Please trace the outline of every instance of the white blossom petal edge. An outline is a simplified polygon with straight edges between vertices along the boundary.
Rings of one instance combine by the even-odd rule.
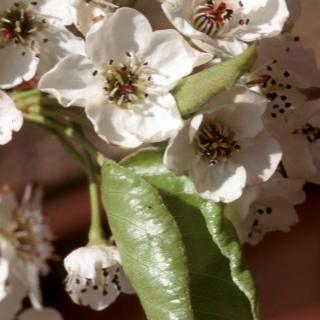
[[[0,90],[0,145],[5,144],[11,140],[13,131],[17,131],[21,128],[23,121],[23,117],[21,111],[17,110],[14,102],[5,92]]]
[[[107,14],[103,20],[96,23],[89,31],[86,38],[86,52],[88,57],[74,54],[65,58],[52,70],[42,77],[39,86],[41,90],[55,95],[64,106],[76,105],[85,107],[88,117],[92,122],[98,135],[109,143],[126,148],[134,148],[145,142],[156,142],[165,140],[174,134],[182,128],[183,123],[173,97],[169,92],[177,83],[180,79],[192,72],[193,68],[208,61],[212,58],[212,54],[202,53],[191,48],[179,33],[173,30],[165,30],[153,32],[148,21],[142,14],[135,10],[127,8],[122,8],[111,14]]]
[[[68,273],[66,280],[66,290],[74,302],[85,306],[89,306],[93,309],[98,310],[102,310],[112,303],[117,297],[121,291],[128,293],[134,293],[130,285],[126,282],[123,291],[121,281],[125,280],[128,281],[122,271],[121,259],[117,248],[113,246],[91,246],[89,247],[82,247],[77,249],[72,252],[65,258],[64,263],[66,269]]]
[[[224,212],[227,217],[234,225],[238,234],[241,243],[245,242],[254,245],[258,243],[264,237],[265,233],[278,230],[286,232],[290,231],[290,226],[298,222],[298,217],[293,206],[302,203],[305,199],[305,194],[302,188],[305,182],[299,179],[288,179],[283,177],[277,171],[271,179],[263,183],[252,186],[247,186],[244,191],[242,197],[231,203],[224,206]]]

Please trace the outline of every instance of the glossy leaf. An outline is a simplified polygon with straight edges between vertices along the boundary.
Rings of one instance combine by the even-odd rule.
[[[190,285],[191,304],[194,311],[195,319],[203,320],[216,319],[228,319],[243,320],[257,319],[256,312],[257,295],[253,278],[244,261],[240,245],[234,229],[222,219],[223,215],[221,206],[215,203],[205,201],[195,193],[191,182],[187,176],[177,177],[167,170],[162,162],[163,152],[158,149],[146,149],[139,151],[123,160],[121,164],[129,168],[157,188],[166,206],[170,211],[180,229],[187,256]],[[209,209],[221,219],[208,221]],[[221,228],[221,220],[226,223],[227,229]],[[206,212],[205,217],[200,210],[199,206]],[[220,223],[217,228],[213,222]],[[214,231],[218,232],[218,235],[213,235]],[[218,246],[215,241],[219,241]]]
[[[136,175],[131,171],[120,166],[110,161],[106,161],[102,168],[102,197],[104,206],[107,212],[109,223],[121,255],[125,272],[131,281],[140,299],[148,318],[153,320],[174,319],[182,319],[189,320],[194,319],[190,303],[189,282],[184,248],[179,230],[174,220],[163,203],[161,198],[153,187],[143,179]]]
[[[213,97],[225,90],[232,87],[236,79],[246,71],[250,69],[256,58],[257,43],[253,43],[245,52],[233,58],[218,64],[198,73],[183,79],[175,86],[171,92],[175,98],[180,112],[183,116],[194,112],[207,102]]]

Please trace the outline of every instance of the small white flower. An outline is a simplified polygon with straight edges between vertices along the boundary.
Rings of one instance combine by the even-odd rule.
[[[28,294],[33,306],[37,308],[41,306],[41,295],[39,285],[39,274],[46,274],[48,271],[48,266],[46,260],[52,256],[53,247],[51,245],[52,236],[50,231],[44,223],[41,213],[41,201],[42,193],[40,188],[34,185],[29,185],[26,189],[21,205],[19,207],[13,194],[7,187],[2,189],[0,196],[0,242],[1,258],[7,262],[9,269],[8,277],[6,279],[6,287],[17,284],[23,288],[21,290]]]
[[[5,92],[0,90],[0,145],[5,144],[11,140],[13,131],[17,131],[21,128],[23,121],[23,117],[21,111],[17,110],[15,104],[9,96]]]
[[[165,140],[182,128],[183,124],[173,96],[169,92],[177,83],[180,79],[189,74],[195,66],[205,63],[212,58],[211,54],[201,53],[191,48],[178,32],[171,30],[165,30],[152,32],[149,22],[142,14],[135,10],[127,8],[121,8],[112,14],[108,14],[103,20],[96,23],[90,30],[86,38],[86,52],[89,57],[73,54],[63,59],[54,69],[43,76],[39,84],[41,90],[55,95],[61,104],[65,106],[77,105],[85,107],[88,117],[92,122],[98,135],[109,143],[126,148],[134,148],[145,142],[156,142]]]
[[[111,0],[94,0],[90,1],[86,0],[71,0],[70,5],[71,3],[70,11],[75,25],[85,36],[93,24],[101,19],[108,13],[113,13],[119,6],[114,5]]]
[[[0,88],[9,88],[20,84],[23,80],[27,81],[33,78],[36,72],[40,75],[49,70],[63,57],[69,53],[74,52],[81,51],[83,46],[83,41],[75,36],[64,27],[64,24],[71,24],[71,19],[68,8],[68,1],[58,0],[40,0],[36,1],[28,0],[2,0],[0,3],[0,59],[2,63],[0,74]]]
[[[72,252],[65,258],[64,263],[66,269],[68,273],[66,280],[66,290],[74,302],[81,305],[88,306],[96,310],[102,310],[111,304],[117,297],[121,291],[127,293],[134,293],[134,290],[129,283],[122,270],[121,259],[117,248],[113,246],[92,246],[88,247],[82,247],[77,249]]]
[[[232,57],[241,53],[247,48],[248,42],[267,37],[272,37],[280,33],[289,13],[286,6],[285,0],[244,0],[240,1],[230,0],[168,0],[163,2],[162,7],[168,18],[177,29],[183,34],[193,40],[195,44],[207,52],[211,52],[221,58],[227,58]]]
[[[176,137],[171,139],[165,153],[164,160],[165,165],[177,175],[181,175],[189,171],[190,176],[196,191],[204,198],[214,201],[230,202],[240,197],[246,184],[255,184],[269,179],[275,170],[281,158],[281,148],[275,139],[271,138],[270,134],[265,130],[261,117],[265,111],[267,100],[260,94],[252,91],[242,86],[236,86],[213,98],[208,107],[204,109],[193,118],[187,127],[181,130]]]
[[[254,245],[258,243],[263,238],[265,233],[278,230],[286,232],[290,230],[290,226],[298,222],[298,217],[294,205],[302,203],[305,199],[305,194],[302,188],[305,182],[303,180],[283,178],[279,173],[275,173],[271,179],[263,183],[252,186],[247,186],[244,191],[242,196],[235,201],[224,206],[224,213],[231,221],[235,227],[241,243],[245,242]]]

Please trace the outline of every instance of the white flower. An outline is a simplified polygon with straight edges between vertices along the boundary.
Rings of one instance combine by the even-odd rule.
[[[117,297],[121,291],[127,293],[135,293],[130,284],[126,283],[128,280],[125,276],[122,270],[121,259],[117,248],[113,246],[91,246],[89,247],[82,247],[77,249],[72,252],[65,258],[64,263],[66,269],[68,273],[66,280],[66,290],[74,302],[85,306],[89,306],[93,309],[98,310],[102,310],[112,303]]]
[[[64,24],[72,23],[68,8],[68,1],[60,0],[37,0],[39,1],[25,0],[16,1],[12,0],[1,0],[0,5],[0,59],[2,63],[0,74],[0,87],[5,88],[9,88],[20,84],[23,80],[27,81],[33,78],[36,72],[40,75],[49,70],[63,57],[67,54],[81,50],[83,46],[83,41],[75,36],[64,27]]]
[[[21,205],[18,206],[13,193],[7,187],[2,189],[0,196],[0,241],[1,259],[5,260],[9,267],[9,271],[8,276],[5,281],[7,286],[16,284],[20,285],[29,296],[34,307],[41,307],[41,295],[39,287],[39,274],[46,274],[48,271],[46,260],[52,256],[53,248],[50,243],[52,238],[50,231],[44,223],[41,213],[41,201],[42,193],[40,188],[34,185],[29,185],[26,189]]]
[[[242,196],[235,201],[224,206],[224,213],[231,221],[235,227],[241,243],[245,242],[254,245],[258,243],[263,238],[265,233],[278,230],[287,232],[290,231],[290,226],[298,222],[298,217],[293,206],[302,203],[305,199],[305,194],[302,188],[304,184],[304,180],[283,178],[278,172],[271,179],[266,182],[252,186],[247,186],[244,191]]]
[[[211,52],[221,58],[227,58],[232,57],[241,53],[247,48],[249,42],[266,37],[273,37],[280,33],[289,13],[286,6],[285,0],[244,0],[240,1],[230,0],[167,0],[161,5],[168,18],[177,29],[183,34],[193,40],[195,44],[207,52]]]
[[[11,140],[13,131],[17,131],[21,128],[23,121],[23,117],[21,111],[17,110],[15,104],[9,96],[5,92],[0,90],[0,145],[5,144]]]
[[[111,0],[94,0],[90,1],[84,0],[71,0],[70,5],[71,3],[70,11],[75,25],[85,36],[93,24],[101,19],[108,13],[113,13],[118,6],[114,5]]]
[[[211,59],[212,55],[199,52],[190,47],[186,41],[174,30],[165,30],[152,32],[150,24],[144,16],[135,10],[127,8],[122,8],[107,16],[92,27],[87,35],[86,50],[88,57],[74,54],[65,58],[51,71],[42,77],[39,86],[41,90],[55,95],[61,104],[65,106],[76,105],[85,107],[88,116],[93,123],[99,136],[112,144],[127,148],[134,148],[145,142],[156,142],[165,140],[176,133],[183,125],[180,115],[173,97],[169,92],[181,78],[191,73],[193,67],[206,62]]]
[[[267,102],[263,96],[242,86],[236,86],[213,98],[208,107],[194,117],[188,126],[181,130],[175,138],[170,139],[169,145],[165,153],[164,160],[165,165],[177,175],[182,175],[188,171],[196,191],[204,198],[214,201],[230,202],[240,197],[246,184],[255,184],[267,180],[274,172],[281,158],[281,149],[277,141],[273,139],[265,129],[261,117],[265,110]]]

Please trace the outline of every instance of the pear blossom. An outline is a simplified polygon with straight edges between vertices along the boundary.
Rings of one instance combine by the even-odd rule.
[[[257,244],[264,237],[265,233],[278,230],[286,232],[290,231],[290,227],[298,222],[298,217],[294,205],[301,204],[305,199],[305,194],[302,188],[305,182],[300,179],[290,179],[282,177],[280,173],[276,172],[269,180],[263,183],[246,187],[241,197],[232,203],[225,204],[224,209],[225,216],[233,223],[239,237],[241,243],[249,243],[253,245]]]
[[[5,92],[0,90],[0,145],[5,144],[11,140],[13,131],[17,131],[21,128],[23,121],[23,117],[21,111],[17,110],[14,102]]]
[[[28,185],[24,195],[20,206],[18,205],[14,195],[7,186],[1,189],[0,196],[0,251],[1,255],[0,260],[4,260],[10,270],[2,281],[2,287],[5,280],[6,285],[5,290],[7,295],[10,286],[19,285],[22,289],[19,290],[28,295],[34,307],[41,308],[41,295],[39,285],[39,274],[46,274],[48,271],[48,266],[46,260],[52,256],[53,247],[51,245],[52,236],[48,227],[44,224],[41,212],[41,202],[42,192],[38,185]]]
[[[135,292],[122,270],[121,259],[117,248],[113,246],[91,246],[89,247],[82,247],[77,249],[72,252],[65,258],[64,263],[66,269],[68,273],[66,280],[66,290],[74,302],[85,306],[89,306],[93,309],[98,310],[102,310],[112,303],[116,299],[120,292],[131,293]]]
[[[261,117],[265,112],[267,101],[260,93],[254,92],[242,86],[236,86],[213,98],[209,105],[198,112],[185,128],[180,131],[176,136],[170,139],[164,158],[165,165],[178,176],[188,172],[198,194],[206,199],[218,202],[220,201],[228,203],[240,197],[246,184],[256,184],[269,179],[274,172],[281,158],[281,149],[277,141],[266,131]]]
[[[149,22],[142,14],[135,10],[127,8],[121,8],[112,14],[107,14],[103,20],[96,23],[86,35],[86,49],[87,57],[79,54],[73,54],[66,57],[52,70],[43,76],[39,84],[40,90],[53,94],[64,107],[73,105],[85,107],[87,115],[92,122],[98,135],[109,143],[126,148],[134,148],[145,142],[157,142],[165,140],[182,128],[183,122],[173,97],[169,92],[181,78],[189,74],[195,66],[205,63],[212,58],[212,54],[202,53],[190,47],[176,30],[164,30],[152,32]]]
[[[35,76],[36,72],[40,75],[49,70],[63,57],[67,54],[73,52],[82,51],[83,45],[83,41],[75,36],[63,26],[72,22],[68,7],[68,2],[63,0],[41,0],[37,1],[27,0],[1,0],[0,5],[0,57],[2,64],[0,75],[0,88],[9,88],[20,84],[23,80],[27,81],[31,79]]]
[[[70,0],[70,12],[72,16],[73,21],[75,25],[83,35],[86,35],[88,31],[93,24],[101,19],[108,13],[113,13],[118,7],[117,5],[113,4],[111,0],[93,0],[89,1],[85,0]]]
[[[195,44],[207,52],[211,52],[219,57],[224,59],[232,57],[241,53],[248,47],[248,42],[267,37],[274,37],[280,33],[289,14],[285,0],[244,0],[240,1],[228,0],[167,0],[162,3],[163,11],[174,26],[184,35],[192,39]]]
[[[317,68],[313,50],[304,50],[298,38],[288,37],[281,35],[278,36],[261,40],[259,44],[257,58],[250,71],[245,74],[245,81],[246,85],[260,85],[264,92],[287,89],[292,86],[298,88],[308,88],[314,86],[320,87],[320,72]]]

